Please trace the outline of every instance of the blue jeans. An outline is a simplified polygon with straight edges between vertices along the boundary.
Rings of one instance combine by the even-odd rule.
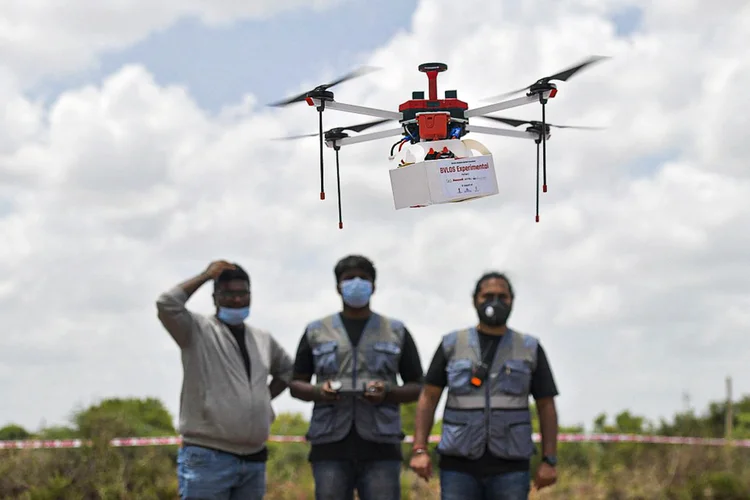
[[[234,455],[196,446],[185,446],[180,448],[177,459],[177,470],[180,499],[185,500],[262,500],[266,491],[266,462],[251,462],[242,460]]]
[[[481,478],[466,473],[449,470],[445,471],[441,470],[440,474],[441,494],[441,500],[527,500],[530,492],[531,475],[529,471],[513,472]]]
[[[401,460],[388,460],[386,461],[366,461],[362,462],[344,461],[317,461],[311,463],[315,484],[315,500],[353,500],[354,490],[356,489],[360,500],[400,500],[401,496],[400,478],[401,468]]]

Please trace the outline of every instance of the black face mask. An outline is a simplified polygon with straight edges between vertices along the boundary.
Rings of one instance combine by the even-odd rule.
[[[481,323],[490,326],[501,326],[505,324],[511,312],[511,308],[498,298],[490,298],[484,302],[476,309]]]

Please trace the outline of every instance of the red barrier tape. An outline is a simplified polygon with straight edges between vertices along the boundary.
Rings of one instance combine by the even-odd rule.
[[[730,445],[735,447],[750,448],[750,439],[740,440],[728,440],[717,438],[675,437],[626,434],[558,434],[558,442],[626,442],[718,446]],[[0,449],[45,449],[78,448],[90,444],[90,442],[77,439],[67,440],[36,440],[0,441]],[[115,447],[165,446],[181,444],[181,437],[157,437],[153,438],[116,438],[109,443]],[[273,435],[269,437],[269,442],[296,442],[305,443],[306,439],[302,436],[285,436]],[[440,435],[430,436],[430,442],[439,442]],[[533,433],[533,440],[539,443],[540,439],[539,433]],[[413,436],[407,436],[404,441],[408,443],[413,441]]]

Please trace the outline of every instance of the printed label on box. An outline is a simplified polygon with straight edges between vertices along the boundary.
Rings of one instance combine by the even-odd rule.
[[[442,160],[446,163],[439,167],[440,178],[444,194],[451,198],[467,196],[477,196],[494,192],[495,188],[493,181],[494,177],[489,163],[487,157],[472,157],[468,158],[451,160]]]

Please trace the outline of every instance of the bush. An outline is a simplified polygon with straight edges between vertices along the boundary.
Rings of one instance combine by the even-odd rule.
[[[178,499],[176,472],[177,446],[130,448],[111,448],[108,441],[115,437],[175,435],[171,416],[158,400],[111,399],[73,414],[71,426],[50,428],[32,434],[16,424],[0,429],[2,439],[43,439],[84,438],[93,440],[91,446],[78,449],[38,450],[0,450],[0,498],[30,500],[106,499],[127,500]],[[537,499],[677,500],[710,499],[730,500],[750,498],[750,473],[745,466],[750,460],[750,449],[635,443],[559,443],[559,483],[536,494]],[[306,500],[312,497],[313,479],[307,458],[308,446],[304,443],[269,443],[267,500]],[[673,423],[664,423],[657,429],[638,417],[622,411],[609,425],[604,414],[595,420],[596,432],[682,435],[693,434],[716,437],[721,430],[716,424],[723,416],[721,407],[712,404],[707,416],[677,415]],[[401,481],[403,500],[429,500],[440,498],[437,472],[427,484],[408,470],[409,445],[405,444],[404,470]],[[303,437],[308,424],[301,414],[280,414],[272,426],[272,434]],[[746,398],[738,406],[735,428],[740,436],[748,435],[750,404]],[[404,431],[413,434],[413,405],[404,407]],[[561,432],[582,432],[579,428],[562,428]],[[433,433],[440,433],[440,422],[436,422]],[[429,452],[437,460],[434,443]],[[538,455],[532,462],[533,468],[539,463]]]

